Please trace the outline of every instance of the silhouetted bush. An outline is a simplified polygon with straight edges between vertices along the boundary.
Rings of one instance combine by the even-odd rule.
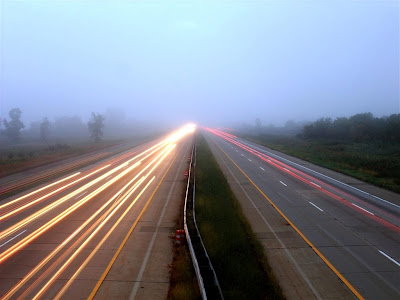
[[[328,139],[360,142],[371,141],[378,141],[394,143],[400,143],[400,114],[393,114],[388,117],[382,117],[380,118],[374,117],[372,113],[360,113],[352,116],[348,118],[344,117],[337,118],[333,120],[330,118],[321,118],[314,122],[304,126],[302,133],[300,137],[307,139]]]

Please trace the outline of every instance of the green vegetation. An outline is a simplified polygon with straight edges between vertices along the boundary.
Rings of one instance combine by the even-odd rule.
[[[167,299],[180,300],[184,300],[189,299],[194,300],[201,299],[200,292],[198,286],[197,278],[195,272],[192,262],[188,246],[186,242],[184,242],[180,245],[174,245],[174,254],[173,261],[171,265],[170,278],[170,286]],[[177,220],[176,225],[176,229],[183,229],[183,217],[184,201],[186,186],[182,193],[182,201],[180,209],[180,215]]]
[[[102,139],[103,135],[104,122],[105,118],[104,116],[98,113],[97,114],[93,112],[92,113],[91,118],[88,123],[88,128],[91,135],[91,137],[95,142],[99,142]]]
[[[196,180],[196,218],[202,238],[218,277],[225,299],[283,299],[282,292],[264,254],[264,248],[257,239],[243,213],[239,203],[230,189],[227,181],[212,154],[203,136],[198,138],[197,151]]]
[[[4,119],[3,122],[5,128],[3,132],[8,138],[11,141],[16,142],[20,137],[20,131],[26,126],[21,122],[20,118],[21,120],[22,111],[18,108],[14,108],[9,111],[9,115],[10,121]]]
[[[305,160],[359,179],[396,192],[400,192],[400,143],[384,143],[377,141],[368,141],[356,142],[340,140],[326,139],[303,139],[296,137],[290,137],[267,135],[259,135],[257,136],[243,136],[246,138],[265,146]]]
[[[348,117],[340,117],[333,120],[329,118],[321,118],[314,122],[306,124],[302,128],[289,120],[283,128],[272,128],[256,126],[252,128],[242,128],[240,136],[265,146],[339,172],[396,192],[400,192],[400,114],[394,114],[378,118],[371,113],[361,113]]]
[[[369,144],[373,141],[380,141],[384,143],[400,144],[400,114],[393,114],[388,117],[375,118],[371,113],[360,113],[352,116],[348,118],[344,117],[337,118],[333,120],[330,118],[321,118],[314,122],[304,126],[301,136],[307,139],[320,139],[337,140],[357,142],[364,142]]]
[[[174,252],[174,258],[171,267],[170,287],[167,299],[182,300],[190,299],[194,300],[197,299],[201,299],[196,276],[187,244],[185,243],[180,246],[175,246]]]

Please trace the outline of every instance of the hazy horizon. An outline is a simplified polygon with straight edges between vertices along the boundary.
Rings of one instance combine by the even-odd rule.
[[[8,118],[9,109],[19,107],[23,112],[22,119],[26,126],[45,117],[80,116],[85,123],[93,112],[104,113],[111,109],[123,111],[125,119],[175,126],[190,121],[202,124],[219,125],[246,122],[252,124],[257,117],[265,124],[282,124],[288,120],[303,121],[326,117],[350,116],[359,113],[370,112],[378,117],[400,112],[399,79],[399,1],[334,1],[330,2],[302,1],[203,2],[198,4],[172,1],[162,2],[109,2],[75,1],[68,2],[32,1],[1,1],[1,67],[0,118]]]

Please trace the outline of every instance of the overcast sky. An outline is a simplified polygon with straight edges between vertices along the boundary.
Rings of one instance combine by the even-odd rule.
[[[266,123],[284,122],[289,119],[310,120],[324,116],[347,116],[362,112],[371,112],[378,116],[400,113],[399,84],[399,1],[210,1],[197,4],[184,2],[146,1],[9,1],[1,0],[1,116],[5,117],[12,107],[21,107],[25,122],[62,115],[78,115],[87,120],[91,111],[105,112],[107,108],[122,108],[128,117],[140,120],[193,121],[205,124],[238,121],[254,122],[255,117]]]

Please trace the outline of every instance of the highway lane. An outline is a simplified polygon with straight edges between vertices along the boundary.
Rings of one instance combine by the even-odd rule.
[[[155,191],[167,184],[163,182],[164,174],[178,163],[183,167],[182,162],[186,160],[191,142],[192,126],[187,126],[166,137],[115,157],[50,184],[26,192],[26,195],[21,195],[2,201],[0,205],[0,293],[4,299],[25,298],[37,299],[42,298],[75,298],[87,298],[92,292],[96,284],[103,285],[99,280],[133,224],[137,224],[148,208],[152,211],[152,200]],[[133,282],[135,278],[124,278]],[[138,253],[144,249],[137,249]],[[169,246],[168,251],[172,252]]]
[[[257,204],[261,212],[266,205],[271,205],[281,213],[310,247],[315,247],[315,251],[347,286],[357,297],[391,299],[398,299],[400,295],[400,248],[398,196],[387,199],[381,199],[354,189],[326,176],[320,168],[318,174],[313,170],[308,170],[299,165],[299,161],[291,162],[288,156],[281,157],[260,146],[213,129],[208,129],[207,133],[208,141],[223,159],[245,191],[249,183],[260,189],[257,193],[264,193],[263,202]],[[330,297],[315,283],[312,275],[299,268],[316,298],[325,298]],[[267,220],[271,215],[264,214]]]

